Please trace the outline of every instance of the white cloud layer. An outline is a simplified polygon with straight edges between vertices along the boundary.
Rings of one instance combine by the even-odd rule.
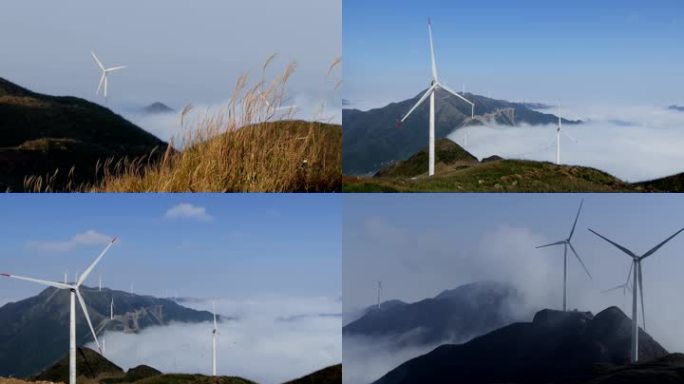
[[[106,245],[111,241],[112,237],[98,232],[94,230],[88,230],[88,231],[74,235],[71,239],[64,241],[31,241],[27,243],[27,247],[41,251],[48,252],[62,252],[69,251],[81,246],[102,245]]]
[[[165,218],[172,219],[189,219],[203,221],[211,221],[213,218],[208,213],[205,207],[195,205],[188,203],[181,203],[167,210],[165,214]]]
[[[224,375],[239,376],[262,383],[280,383],[305,375],[322,368],[342,362],[341,317],[341,304],[338,299],[319,297],[308,298],[294,297],[262,297],[242,300],[217,300],[217,311],[221,316],[233,318],[219,324],[219,335],[217,341],[217,359],[218,373]],[[149,328],[137,335],[114,332],[108,332],[103,336],[106,340],[106,356],[116,364],[126,369],[145,363],[164,372],[176,372],[209,374],[211,370],[211,323],[195,324],[173,324],[169,326]],[[199,309],[211,310],[211,300],[183,304]]]
[[[564,126],[564,130],[574,138],[576,142],[565,136],[561,136],[561,163],[593,167],[609,173],[623,180],[631,182],[642,181],[671,175],[684,171],[684,152],[680,149],[684,141],[684,113],[668,110],[660,106],[574,106],[571,111],[565,111],[562,116],[586,120],[585,124]],[[543,161],[555,161],[556,147],[556,125],[514,127],[493,125],[469,128],[469,141],[468,150],[480,159],[494,154],[507,158],[516,158]],[[449,135],[449,139],[463,144],[463,132],[458,130]]]

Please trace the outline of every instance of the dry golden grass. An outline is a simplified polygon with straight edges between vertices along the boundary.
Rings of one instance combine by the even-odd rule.
[[[190,105],[179,114],[184,134],[172,141],[159,161],[159,153],[136,159],[108,160],[96,167],[99,182],[94,185],[67,183],[66,188],[53,186],[60,170],[51,175],[27,177],[24,183],[26,190],[41,192],[63,191],[80,192],[280,192],[297,191],[320,192],[340,191],[341,185],[342,132],[339,125],[293,120],[296,107],[284,107],[286,85],[296,66],[291,63],[276,79],[267,84],[263,81],[249,87],[246,74],[240,77],[226,106],[217,111],[205,111],[198,116]],[[272,60],[273,55],[264,63],[264,73]],[[339,59],[334,61],[328,73],[340,63]],[[314,120],[321,120],[322,116],[314,116]]]

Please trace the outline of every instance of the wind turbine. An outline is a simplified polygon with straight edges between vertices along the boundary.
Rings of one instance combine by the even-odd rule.
[[[632,324],[631,347],[631,362],[634,363],[638,362],[638,314],[637,291],[637,286],[639,291],[644,329],[646,329],[643,290],[643,276],[641,262],[646,258],[654,253],[665,244],[684,230],[684,227],[642,255],[638,256],[630,250],[616,243],[593,230],[589,229],[592,233],[613,245],[632,258],[632,266],[630,270],[633,274],[632,281]]]
[[[562,128],[562,119],[559,112],[558,118],[558,122],[556,130],[556,164],[560,166],[560,151],[561,137],[560,139],[561,134],[563,134],[570,139],[575,142],[577,141],[575,138],[570,135],[564,130]]]
[[[96,96],[100,94],[101,89],[103,89],[103,95],[105,99],[105,103],[107,103],[108,83],[108,74],[112,72],[126,68],[126,66],[118,66],[107,68],[105,67],[93,51],[91,51],[91,54],[94,59],[102,72],[100,80],[96,93]]]
[[[212,342],[212,376],[216,376],[217,375],[216,368],[216,346],[217,326],[216,311],[215,306],[215,302],[212,302],[213,314],[213,319]]]
[[[382,281],[378,281],[377,284],[377,308],[379,311],[380,307],[380,298],[381,292],[383,288],[382,285]]]
[[[114,243],[117,238],[113,238],[111,242],[106,247],[89,267],[82,273],[77,281],[72,284],[68,284],[43,280],[3,273],[0,275],[13,278],[32,282],[61,289],[70,291],[70,322],[69,326],[70,332],[69,355],[69,384],[76,384],[76,310],[75,301],[78,300],[98,349],[102,354],[102,350],[93,327],[84,301],[79,289],[85,280],[98,263]]]
[[[587,275],[591,278],[591,275],[580,257],[574,248],[571,242],[572,237],[574,233],[576,226],[583,204],[583,200],[582,200],[576,215],[571,231],[567,239],[544,245],[538,246],[535,248],[541,248],[560,245],[563,245],[564,249],[563,278],[563,311],[567,311],[567,252],[569,248],[582,266]]]
[[[99,290],[101,293],[102,287],[102,277],[100,274],[99,279]]]
[[[428,97],[430,98],[429,125],[429,176],[434,176],[435,160],[435,93],[438,89],[442,89],[471,105],[471,120],[474,116],[474,103],[468,100],[464,97],[453,91],[445,85],[439,82],[437,74],[434,49],[432,36],[431,21],[432,20],[428,19],[428,27],[432,67],[432,78],[431,85],[418,101],[400,121],[399,124],[403,123]]]
[[[114,314],[114,305],[113,292],[112,295],[110,305],[110,320],[113,320]]]

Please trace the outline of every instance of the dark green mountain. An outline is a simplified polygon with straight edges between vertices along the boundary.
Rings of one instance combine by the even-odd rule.
[[[75,182],[93,182],[97,179],[96,165],[108,159],[119,160],[125,158],[132,159],[147,156],[156,151],[149,161],[154,161],[165,151],[167,144],[106,108],[76,97],[42,95],[23,88],[0,77],[0,190],[22,191],[25,177],[36,175],[40,176],[53,175],[58,170],[54,185],[66,182],[68,174],[73,169],[71,180]]]
[[[432,383],[577,383],[589,381],[596,372],[597,365],[623,366],[629,362],[631,320],[617,307],[611,307],[594,316],[589,312],[565,312],[546,309],[538,312],[531,323],[514,323],[460,345],[445,344],[422,356],[407,361],[378,380],[376,384]],[[645,332],[640,330],[639,352],[640,360],[645,361],[661,358],[668,352]],[[600,383],[623,383],[618,380],[605,380]],[[640,381],[653,383],[662,381]]]
[[[391,305],[382,302],[380,309],[371,308],[359,319],[343,327],[343,336],[390,337],[396,341],[398,347],[406,345],[421,345],[445,342],[456,342],[478,336],[517,320],[511,314],[513,309],[522,306],[522,298],[515,288],[506,284],[490,282],[478,282],[460,286],[454,289],[445,291],[434,297],[414,303],[395,302]]]
[[[426,146],[428,142],[428,131],[429,103],[424,104],[398,128],[397,123],[419,99],[425,91],[421,91],[415,98],[391,104],[381,108],[365,111],[350,109],[343,109],[343,171],[345,175],[356,175],[374,173],[391,162],[406,159]],[[557,117],[551,114],[540,113],[531,109],[525,104],[492,99],[466,92],[465,97],[474,102],[476,107],[476,120],[470,120],[471,111],[470,106],[454,96],[441,90],[436,93],[436,139],[444,138],[454,130],[466,125],[482,125],[481,118],[512,126],[522,124],[536,125],[557,123]],[[581,123],[563,119],[564,124]]]
[[[164,374],[156,369],[145,365],[138,366],[130,369],[126,372],[93,350],[86,348],[77,348],[77,363],[78,381],[86,381],[105,384],[125,384],[130,383],[147,384],[257,384],[254,382],[240,377],[228,376],[220,376],[214,377],[197,374]],[[342,384],[342,365],[338,364],[320,370],[295,380],[289,381],[284,384]],[[35,380],[55,382],[68,382],[68,354],[46,370],[34,377]]]
[[[68,349],[69,295],[67,291],[48,288],[36,296],[0,307],[0,376],[13,376],[24,377],[36,374],[52,364],[63,356]],[[128,332],[137,332],[152,325],[166,325],[173,321],[178,322],[194,323],[213,320],[211,312],[193,310],[182,306],[170,300],[138,295],[107,289],[100,291],[94,288],[82,287],[81,292],[88,307],[93,326],[98,334],[106,330]],[[80,308],[77,305],[77,345],[82,346],[92,341],[92,337]],[[110,321],[110,303],[114,297],[114,319]]]

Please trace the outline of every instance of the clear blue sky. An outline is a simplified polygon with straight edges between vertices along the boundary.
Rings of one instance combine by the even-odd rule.
[[[62,280],[65,268],[72,273],[84,270],[103,248],[99,234],[119,236],[119,242],[113,247],[87,281],[87,285],[95,286],[101,273],[106,286],[126,290],[133,281],[135,292],[158,295],[168,292],[186,296],[236,298],[275,294],[295,296],[319,296],[338,297],[341,291],[340,258],[341,204],[337,195],[244,194],[70,194],[66,195],[7,195],[0,199],[0,244],[0,271],[53,280]],[[0,282],[0,299],[17,299],[36,293],[44,288],[30,283],[3,278]]]
[[[377,106],[411,97],[428,86],[430,77],[429,49],[426,23],[428,16],[432,17],[438,69],[441,80],[459,91],[464,83],[467,91],[515,100],[575,102],[585,96],[595,101],[610,102],[620,101],[658,103],[683,101],[680,90],[684,85],[684,75],[680,68],[684,66],[684,4],[677,0],[650,2],[627,0],[553,2],[537,0],[511,1],[499,0],[465,1],[427,0],[423,1],[345,0],[343,10],[344,97],[359,106]]]

